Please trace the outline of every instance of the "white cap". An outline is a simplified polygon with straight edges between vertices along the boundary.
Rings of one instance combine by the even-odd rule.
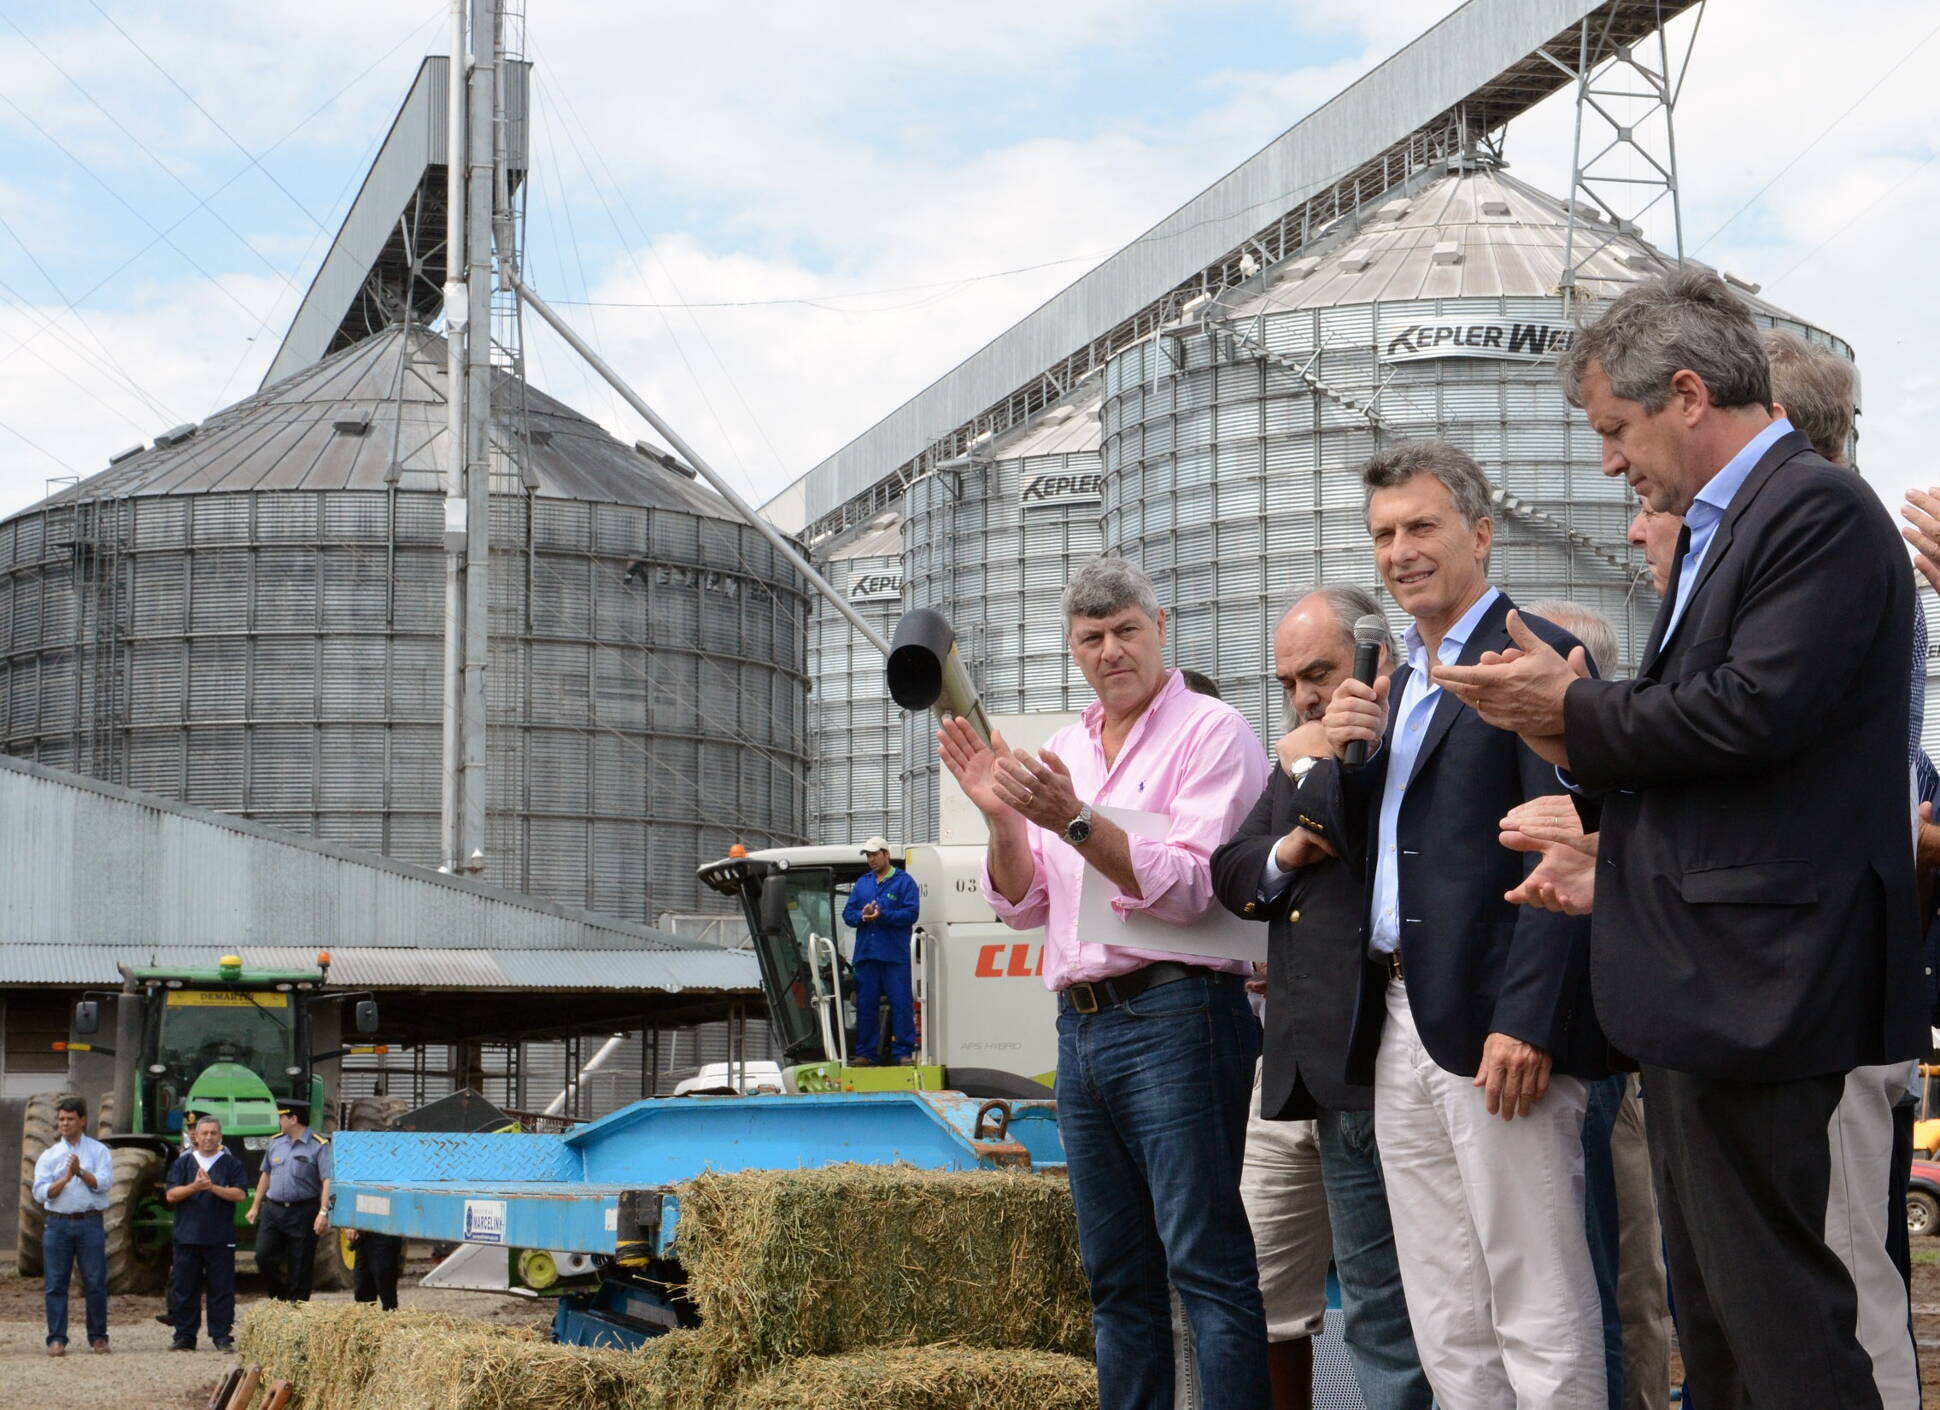
[[[886,852],[890,851],[890,845],[887,839],[879,835],[875,835],[866,840],[862,845],[862,851],[865,856],[871,853],[879,851]]]

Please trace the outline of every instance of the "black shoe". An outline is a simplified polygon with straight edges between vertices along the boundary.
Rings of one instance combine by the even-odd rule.
[[[169,1348],[172,1351],[192,1352],[196,1349],[195,1342],[177,1339],[172,1342]]]
[[[222,1339],[213,1339],[212,1344],[213,1348],[219,1352],[228,1354],[236,1352],[236,1342],[232,1339],[224,1338]]]
[[[158,1324],[166,1326],[173,1326],[172,1316],[166,1312],[155,1314],[154,1319]]]

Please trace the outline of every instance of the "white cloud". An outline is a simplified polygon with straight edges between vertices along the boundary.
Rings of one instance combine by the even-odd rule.
[[[975,13],[886,3],[722,8],[696,0],[644,8],[549,1],[529,8],[540,73],[543,172],[532,192],[532,272],[549,296],[596,299],[632,303],[809,298],[824,306],[564,310],[700,449],[763,496],[847,441],[1084,271],[1083,261],[950,286],[993,271],[1102,254],[1125,243],[1453,7],[1450,0],[1369,6],[1344,0],[1302,0],[1299,25],[1336,41],[1312,63],[1247,46],[1248,7],[1212,12],[1234,40],[1212,61],[1169,72],[1163,105],[1134,83],[1101,91],[1099,78],[1137,69],[1191,9],[1178,2],[991,3]],[[1934,382],[1921,347],[1940,310],[1923,242],[1940,190],[1940,163],[1922,164],[1940,141],[1940,39],[1905,64],[1702,255],[1767,283],[1767,296],[1853,341],[1865,375],[1864,463],[1877,485],[1931,475],[1914,425]],[[1923,0],[1858,0],[1832,28],[1808,0],[1764,0],[1708,14],[1678,120],[1687,231],[1702,240],[1933,27]],[[429,27],[267,162],[328,190],[362,175],[358,157],[388,121],[421,51],[442,46],[441,5],[247,6],[205,5],[192,29],[155,10],[121,22],[233,132],[260,147],[299,123],[416,23]],[[154,397],[191,419],[254,387],[295,300],[218,230],[197,253],[248,308],[278,308],[268,340],[230,302],[151,255],[92,303],[88,322]],[[46,313],[0,302],[0,419],[82,471],[165,419],[79,351],[92,343],[56,305],[62,331],[8,352]],[[34,36],[204,193],[243,162],[233,147],[89,9],[74,6],[64,26]],[[11,95],[116,181],[164,180],[13,34],[0,30]],[[296,259],[316,234],[266,182],[251,174],[217,204],[272,259]],[[29,239],[80,248],[82,177],[42,151],[31,179],[7,173],[33,203]],[[1509,134],[1516,175],[1559,194],[1567,181],[1568,103],[1553,100]],[[561,348],[533,331],[535,381],[631,437],[640,428]],[[0,430],[0,513],[36,498],[52,463]],[[102,273],[152,237],[130,217],[90,235]],[[17,270],[0,238],[0,274],[37,304],[49,295]],[[1840,234],[1853,212],[1886,192],[1874,212]],[[568,192],[576,258],[555,189]],[[652,257],[625,206],[654,238]]]

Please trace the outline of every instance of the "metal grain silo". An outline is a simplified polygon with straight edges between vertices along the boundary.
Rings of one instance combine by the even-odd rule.
[[[443,613],[444,344],[420,328],[399,324],[339,352],[0,523],[0,738],[7,752],[434,867],[438,862]],[[697,905],[694,865],[737,841],[763,845],[801,840],[805,818],[804,597],[796,575],[752,529],[672,462],[628,447],[565,406],[503,375],[494,397],[487,880],[576,906],[639,920]]]
[[[819,596],[811,605],[809,649],[812,691],[809,736],[813,767],[810,795],[810,834],[821,843],[856,843],[881,833],[896,847],[902,845],[899,773],[902,744],[901,712],[888,693],[883,656],[838,612]],[[889,510],[817,556],[827,579],[885,639],[891,638],[902,609],[903,536],[901,515]]]
[[[1636,504],[1625,483],[1601,475],[1597,439],[1554,382],[1555,353],[1574,325],[1558,293],[1570,216],[1563,204],[1489,167],[1467,168],[1388,193],[1303,249],[1107,363],[1103,378],[1104,538],[1108,548],[1146,566],[1173,615],[1173,662],[1207,671],[1266,734],[1283,727],[1269,660],[1271,627],[1290,598],[1321,580],[1376,582],[1357,468],[1381,444],[1439,435],[1471,452],[1497,488],[1492,578],[1517,598],[1569,598],[1610,618],[1625,660],[1604,669],[1629,671],[1657,609],[1640,557],[1623,540]],[[1603,243],[1580,277],[1589,296],[1608,296],[1667,263],[1631,232],[1578,219],[1575,257]],[[1752,297],[1755,315],[1852,356],[1847,345]]]
[[[1100,438],[1098,389],[1094,382],[1019,429],[912,483],[905,497],[904,599],[908,608],[930,607],[950,618],[988,710],[997,713],[1080,710],[1092,695],[1066,649],[1059,602],[1073,566],[1100,553]],[[935,727],[927,717],[904,718],[903,835],[912,839],[937,837]]]

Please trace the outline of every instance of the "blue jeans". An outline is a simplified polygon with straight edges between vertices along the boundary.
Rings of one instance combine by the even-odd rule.
[[[1434,1396],[1418,1359],[1399,1270],[1375,1135],[1373,1112],[1321,1109],[1317,1123],[1320,1157],[1333,1239],[1333,1254],[1341,1295],[1344,1335],[1366,1410],[1429,1410]]]
[[[1611,1154],[1612,1134],[1628,1081],[1624,1075],[1614,1075],[1601,1080],[1585,1082],[1587,1101],[1583,1130],[1586,1186],[1585,1219],[1592,1267],[1601,1305],[1609,1400],[1612,1410],[1622,1406],[1624,1385],[1622,1324],[1617,1292],[1619,1233],[1617,1190]]]
[[[880,1000],[887,996],[891,1009],[890,1058],[896,1061],[915,1053],[917,1042],[910,964],[903,962],[864,959],[852,962],[856,985],[857,1024],[857,1055],[874,1059],[879,1051],[880,1027]]]
[[[72,1268],[78,1260],[84,1290],[86,1331],[90,1343],[108,1338],[104,1220],[97,1212],[84,1220],[48,1216],[43,1235],[44,1290],[48,1345],[68,1341],[68,1295]]]
[[[1101,1405],[1114,1410],[1171,1410],[1175,1390],[1168,1281],[1178,1292],[1187,1315],[1208,1410],[1256,1410],[1269,1404],[1265,1323],[1251,1232],[1239,1194],[1252,1075],[1260,1044],[1259,1028],[1237,980],[1192,977],[1159,986],[1088,1016],[1060,1003],[1057,1084],[1058,1127],[1067,1159],[1083,1263],[1091,1287]]]

